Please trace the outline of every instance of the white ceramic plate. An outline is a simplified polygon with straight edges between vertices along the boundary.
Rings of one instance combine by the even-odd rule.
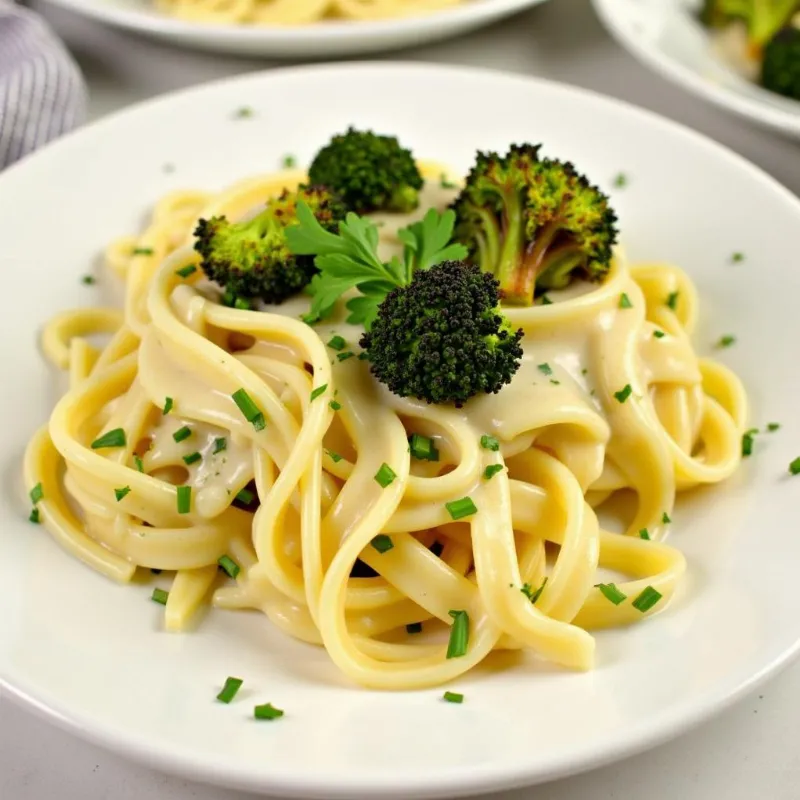
[[[800,138],[800,103],[767,91],[743,78],[721,61],[713,51],[707,32],[694,17],[699,0],[592,0],[602,21],[621,44],[644,63],[667,78],[709,101],[758,123]]]
[[[552,83],[468,69],[366,64],[295,69],[248,76],[165,97],[93,124],[0,175],[0,219],[7,219],[0,258],[7,301],[0,322],[4,353],[4,390],[0,394],[4,485],[0,516],[0,684],[61,726],[151,765],[221,784],[301,797],[376,798],[443,797],[536,782],[591,767],[649,747],[714,713],[785,663],[800,642],[795,577],[800,556],[800,478],[789,478],[786,465],[800,453],[800,373],[797,369],[800,201],[743,159],[684,128],[621,103]],[[468,698],[462,707],[441,702],[441,690],[401,693],[372,693],[345,683],[320,649],[289,640],[258,614],[212,612],[195,633],[175,636],[159,630],[160,609],[148,599],[153,586],[116,586],[63,554],[42,529],[30,525],[18,469],[26,438],[49,416],[55,380],[36,354],[36,332],[48,316],[69,306],[95,304],[103,286],[85,287],[79,281],[108,239],[135,229],[156,197],[179,187],[220,188],[238,178],[273,169],[288,150],[305,163],[328,135],[352,123],[397,133],[419,156],[443,159],[466,170],[477,148],[502,148],[514,140],[543,141],[549,154],[570,158],[606,188],[620,170],[630,177],[626,188],[611,191],[631,258],[675,260],[691,273],[702,296],[701,353],[724,332],[738,335],[737,346],[718,354],[740,372],[752,396],[754,425],[779,420],[781,431],[757,437],[755,453],[726,486],[691,494],[676,509],[673,542],[686,552],[690,568],[685,590],[666,614],[636,628],[599,634],[597,670],[578,675],[527,659],[493,662],[498,671],[481,668],[452,687]],[[240,702],[227,707],[213,701],[222,680],[233,673],[246,679]],[[288,712],[279,723],[257,724],[249,718],[254,702],[273,702]],[[476,97],[491,98],[491,113],[465,115]],[[230,112],[243,104],[255,107],[253,118],[235,121]],[[743,263],[730,263],[734,250],[746,254]]]
[[[202,24],[168,17],[154,8],[150,0],[49,0],[55,4],[112,26],[135,31],[167,42],[218,52],[279,58],[322,58],[380,52],[442,40],[487,25],[545,0],[471,0],[461,5],[430,14],[398,19],[367,21],[329,21],[308,25],[287,27]]]

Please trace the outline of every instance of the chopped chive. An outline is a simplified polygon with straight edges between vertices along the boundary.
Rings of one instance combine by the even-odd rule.
[[[543,306],[552,304],[553,302],[549,297],[547,294],[545,294],[541,296],[541,305],[544,305]]]
[[[622,389],[614,393],[615,399],[620,403],[624,403],[632,393],[632,388],[630,384],[626,384]]]
[[[651,586],[647,586],[634,600],[632,604],[634,608],[643,613],[655,606],[662,597],[662,594]]]
[[[336,463],[337,463],[343,459],[343,456],[335,452],[330,450],[326,450],[326,452],[331,459]]]
[[[741,252],[734,252],[731,257],[732,262],[734,263],[738,263],[743,261],[745,257],[743,253]]]
[[[489,435],[483,434],[480,439],[480,444],[482,448],[493,451],[499,451],[500,447],[499,441],[496,437]]]
[[[665,332],[659,329],[656,329],[653,334],[654,337],[660,339],[665,337]]]
[[[253,117],[254,111],[251,107],[247,106],[243,106],[236,110],[235,114],[235,118],[240,119],[244,119]]]
[[[560,385],[560,381],[555,379],[550,379],[550,383],[554,385]]]
[[[443,695],[443,699],[447,702],[457,704],[463,703],[464,695],[460,693],[445,691]]]
[[[346,345],[346,340],[342,336],[338,335],[334,335],[327,343],[328,347],[336,351],[342,351]]]
[[[628,177],[624,173],[620,172],[615,177],[613,182],[615,187],[620,188],[625,187],[628,183]]]
[[[417,433],[413,433],[410,438],[409,441],[411,455],[419,460],[425,460],[435,462],[439,460],[439,451],[435,446],[432,438],[426,437]]]
[[[540,364],[536,367],[540,372],[546,376],[552,375],[552,369],[549,364],[550,363],[545,362],[545,363]]]
[[[789,465],[789,474],[794,475],[800,474],[800,457],[793,460]]]
[[[228,704],[233,700],[243,683],[242,679],[232,677],[228,677],[222,689],[216,699],[223,703]]]
[[[286,154],[283,158],[281,163],[283,167],[288,169],[296,166],[297,162],[296,157],[290,154]]]
[[[44,497],[43,487],[40,481],[30,490],[29,495],[31,501],[34,506]]]
[[[197,271],[197,267],[193,264],[189,264],[180,269],[176,270],[175,274],[183,278],[186,278],[193,274]]]
[[[174,405],[173,398],[168,396],[166,397],[164,405],[162,409],[162,415],[166,415],[173,409]]]
[[[448,180],[448,179],[445,173],[440,174],[440,187],[446,189],[454,189],[458,188],[458,184]]]
[[[670,309],[674,311],[676,310],[679,296],[679,291],[675,291],[670,293],[669,293],[666,299],[666,304]]]
[[[190,512],[191,502],[191,486],[179,486],[177,489],[177,510],[179,514],[185,514]]]
[[[96,449],[118,447],[122,447],[126,445],[126,438],[125,431],[121,428],[116,428],[106,433],[91,443],[91,448]]]
[[[341,403],[335,400],[331,400],[328,405],[330,409],[334,411],[338,411],[342,409]]]
[[[545,576],[540,586],[534,591],[530,583],[524,583],[520,590],[530,601],[533,605],[537,602],[541,595],[548,581],[548,577]]]
[[[123,498],[129,494],[131,490],[130,486],[126,486],[119,488],[115,488],[114,491],[117,502],[121,501]]]
[[[395,472],[384,462],[381,466],[376,474],[375,473],[374,480],[383,488],[388,487],[395,479],[397,477]]]
[[[662,522],[665,524],[670,524],[672,520],[668,513],[665,510],[662,515]]]
[[[274,720],[284,716],[284,711],[274,707],[269,703],[254,707],[254,718],[260,720]]]
[[[232,394],[232,398],[247,421],[251,423],[256,431],[262,431],[265,427],[265,420],[263,414],[244,388],[241,388]]]
[[[182,458],[184,462],[187,466],[197,462],[197,461],[201,460],[202,456],[199,452],[195,451],[195,452],[185,455]]]
[[[736,337],[732,335],[728,334],[720,337],[716,344],[716,348],[726,348],[732,346],[736,341]]]
[[[647,528],[640,529],[639,536],[639,537],[644,540],[650,540],[650,536],[649,532]]]
[[[445,503],[445,507],[454,521],[476,514],[478,510],[471,498],[467,496],[455,501]]]
[[[142,247],[138,247],[133,249],[132,254],[135,255],[152,255],[154,252],[152,248]]]
[[[773,422],[769,422],[766,427],[768,432],[774,432],[780,429],[781,426],[780,423]]]
[[[137,470],[144,473],[143,462],[140,456],[134,455],[133,459]]]
[[[96,283],[96,278],[92,275],[88,274],[83,276],[81,280],[84,285],[92,285]]]
[[[391,537],[385,534],[379,534],[372,538],[370,544],[378,553],[382,554],[394,548],[394,544]]]
[[[163,605],[166,605],[169,597],[169,592],[165,590],[158,588],[154,588],[151,597],[152,600]]]
[[[486,467],[483,474],[484,479],[489,480],[496,474],[504,470],[504,466],[501,464],[491,464]]]
[[[617,606],[627,599],[627,595],[620,591],[614,583],[602,583],[595,585],[608,601]]]
[[[630,300],[629,296],[624,292],[620,295],[619,304],[619,308],[624,309],[628,309],[634,307]]]
[[[344,351],[346,352],[337,353],[337,359],[341,362],[353,357],[356,354],[352,351]]]
[[[754,436],[758,433],[758,429],[751,428],[742,435],[742,456],[747,457],[751,455],[753,451],[754,440]]]
[[[328,389],[328,384],[324,384],[319,386],[312,390],[310,397],[310,401],[314,401],[318,397],[322,395]]]
[[[211,454],[216,454],[220,452],[225,451],[227,447],[227,441],[225,437],[220,437],[214,439],[214,447]]]
[[[422,632],[423,627],[421,622],[411,623],[406,625],[406,630],[408,634],[418,634]]]
[[[175,442],[178,443],[186,439],[191,436],[192,430],[187,426],[183,426],[176,430],[172,435]]]
[[[246,505],[250,505],[254,501],[255,497],[254,493],[246,488],[242,488],[236,495],[235,499],[242,503]]]
[[[467,651],[469,639],[469,618],[466,610],[451,610],[448,612],[454,621],[451,630],[446,655],[447,659],[465,656]]]
[[[33,508],[30,513],[29,517],[29,521],[36,524],[40,524],[40,512],[38,508]]]
[[[218,560],[218,564],[228,576],[235,579],[240,571],[240,566],[231,558],[227,555],[223,555]]]

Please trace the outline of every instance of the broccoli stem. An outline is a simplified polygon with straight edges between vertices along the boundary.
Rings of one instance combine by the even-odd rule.
[[[500,244],[501,232],[495,216],[487,210],[482,208],[474,209],[482,222],[482,235],[476,235],[479,257],[479,264],[482,271],[494,274],[496,266],[499,262],[500,254]]]
[[[547,252],[542,260],[537,285],[540,289],[563,289],[571,282],[573,271],[585,261],[585,255],[578,244],[567,243],[551,249]]]
[[[503,207],[503,242],[496,268],[495,277],[499,280],[501,297],[507,304],[532,305],[536,274],[523,265],[523,254],[525,238],[525,225],[521,198],[515,188],[502,193]]]
[[[407,213],[417,208],[419,201],[419,194],[418,190],[408,185],[396,187],[390,197],[387,207],[389,210],[402,213]]]

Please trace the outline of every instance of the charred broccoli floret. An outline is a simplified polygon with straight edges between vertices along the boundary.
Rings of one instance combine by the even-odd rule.
[[[791,17],[799,8],[798,0],[704,0],[700,15],[701,22],[711,28],[723,28],[737,20],[743,22],[747,29],[749,41],[755,56],[766,43],[782,28],[787,25]]]
[[[232,223],[223,216],[199,220],[194,233],[197,238],[193,248],[202,255],[202,267],[208,277],[222,286],[230,298],[257,298],[272,304],[280,303],[307,285],[317,270],[313,257],[293,255],[286,244],[285,227],[297,223],[296,204],[301,198],[312,211],[316,219],[324,229],[336,233],[339,222],[345,217],[346,208],[340,199],[326,188],[319,186],[304,186],[293,192],[285,191],[278,197],[269,201],[265,210],[249,221]]]
[[[430,403],[453,402],[458,407],[475,394],[482,392],[496,393],[511,380],[520,363],[522,330],[514,331],[499,309],[498,283],[492,276],[479,270],[477,266],[458,261],[446,261],[427,270],[416,271],[409,285],[391,290],[380,305],[377,316],[369,332],[365,333],[360,343],[367,353],[372,373],[395,394],[423,399]]]
[[[787,97],[800,101],[800,28],[790,27],[783,28],[764,48],[761,76],[761,84],[767,89]]]
[[[309,176],[312,183],[328,186],[339,194],[350,209],[359,214],[382,210],[408,213],[417,207],[423,180],[410,151],[402,147],[396,137],[378,135],[370,131],[359,131],[351,127],[344,134],[336,135],[315,157],[309,169]]]
[[[594,280],[600,279],[609,269],[613,246],[617,235],[615,214],[608,204],[608,198],[568,162],[539,158],[540,145],[512,145],[507,155],[502,157],[496,153],[479,153],[462,191],[452,205],[457,215],[455,239],[470,248],[469,260],[498,278],[503,303],[529,305],[533,303],[535,291],[562,288],[579,276]]]

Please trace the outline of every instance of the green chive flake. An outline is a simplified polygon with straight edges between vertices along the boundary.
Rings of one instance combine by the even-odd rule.
[[[795,475],[800,474],[800,457],[793,459],[788,468],[791,475]]]
[[[43,488],[41,482],[39,482],[30,490],[29,495],[31,501],[34,506],[41,500],[43,499],[44,495]]]
[[[123,498],[129,494],[131,490],[130,486],[126,486],[119,488],[115,488],[114,491],[117,503],[123,499]]]
[[[331,459],[336,463],[337,463],[343,459],[343,456],[335,452],[330,450],[326,450],[326,452]]]
[[[310,401],[312,402],[318,397],[322,395],[328,389],[328,384],[324,384],[317,387],[312,390],[310,397]]]
[[[647,528],[644,528],[639,531],[639,537],[644,540],[650,540],[650,536],[649,532]]]
[[[466,517],[474,515],[478,510],[471,498],[467,496],[444,504],[451,517],[455,521],[459,520]]]
[[[632,603],[633,607],[642,613],[644,613],[654,607],[662,597],[662,594],[651,586],[647,586],[634,600]]]
[[[504,466],[501,464],[491,464],[486,467],[484,471],[483,476],[485,480],[489,480],[495,475],[500,472],[504,471]]]
[[[352,351],[346,351],[344,352],[337,353],[337,357],[338,361],[342,362],[351,358],[355,356],[355,353]]]
[[[371,540],[370,544],[378,553],[383,554],[394,548],[394,544],[390,536],[383,534],[378,534]]]
[[[752,455],[754,443],[754,436],[758,433],[758,429],[751,428],[742,435],[742,456],[745,457]]]
[[[96,283],[96,278],[92,275],[88,274],[83,276],[81,280],[84,285],[92,285]]]
[[[614,583],[602,583],[595,585],[598,589],[608,601],[615,605],[619,605],[627,599],[627,595],[620,591]]]
[[[376,474],[375,473],[374,480],[383,488],[387,488],[397,477],[395,472],[384,462],[381,466]]]
[[[614,393],[614,396],[617,401],[622,404],[629,398],[632,393],[632,388],[630,384],[626,384],[622,389]]]
[[[529,600],[533,604],[535,605],[542,593],[548,581],[548,577],[545,576],[540,586],[534,591],[530,583],[524,583],[520,590]]]
[[[545,363],[540,364],[536,367],[540,372],[546,376],[552,375],[552,369],[549,364],[550,363],[545,362]]]
[[[134,455],[133,459],[137,470],[142,473],[144,472],[143,462],[140,456]]]
[[[627,293],[623,292],[620,296],[618,307],[621,309],[629,309],[633,307],[633,305]]]
[[[125,431],[121,428],[116,428],[106,433],[91,443],[91,448],[94,449],[123,447],[126,445],[126,438]]]
[[[168,591],[158,588],[154,588],[151,597],[153,601],[166,606],[168,599],[169,595]]]
[[[742,252],[734,252],[731,257],[731,261],[734,263],[739,263],[743,261],[745,257]]]
[[[254,718],[258,720],[274,720],[284,716],[284,711],[280,709],[273,707],[271,703],[268,703],[254,707]]]
[[[339,402],[335,400],[331,400],[328,405],[329,405],[330,410],[337,411],[341,410],[342,406]]]
[[[227,441],[225,437],[220,437],[214,439],[214,447],[211,454],[217,454],[227,449]]]
[[[736,337],[732,335],[728,334],[720,337],[715,346],[720,349],[729,347],[733,345],[736,341]]]
[[[144,247],[138,247],[133,249],[132,254],[138,256],[144,255],[146,256],[153,255],[154,251],[152,248]]]
[[[183,441],[191,436],[192,432],[191,428],[187,426],[183,426],[176,430],[172,435],[175,442],[178,443]]]
[[[233,700],[243,683],[243,680],[235,677],[228,677],[222,689],[215,699],[223,703],[228,704]]]
[[[182,278],[186,278],[197,272],[197,268],[194,264],[190,264],[175,271],[175,274]]]
[[[185,455],[182,458],[185,464],[188,466],[202,459],[200,452],[196,451],[195,452]]]
[[[469,640],[469,617],[466,610],[451,610],[447,613],[453,618],[446,654],[447,659],[455,658],[464,656],[467,652]]]
[[[481,447],[488,450],[493,451],[499,451],[500,447],[499,441],[496,437],[489,435],[485,434],[481,436],[480,443]]]
[[[40,510],[37,508],[33,508],[30,513],[29,518],[28,518],[31,523],[38,524],[40,523]]]
[[[232,398],[247,421],[251,423],[256,431],[260,431],[264,429],[266,425],[264,415],[243,387],[232,394]]]
[[[246,505],[250,505],[254,501],[255,497],[254,493],[246,488],[242,488],[236,495],[235,499],[240,502]]]
[[[624,188],[628,183],[628,178],[625,173],[619,172],[615,177],[613,181],[615,187],[620,188]]]
[[[668,294],[665,303],[671,310],[676,311],[679,297],[679,291],[675,291]]]
[[[342,336],[338,335],[334,335],[327,343],[327,347],[328,347],[336,351],[342,351],[346,345],[346,340]]]
[[[443,698],[447,703],[462,704],[464,699],[464,695],[460,693],[445,691],[443,695]]]
[[[288,169],[296,167],[297,163],[296,157],[290,154],[286,154],[283,158],[281,163],[284,168]]]
[[[665,524],[670,524],[672,520],[668,513],[665,511],[662,516],[662,522]]]
[[[780,429],[781,425],[779,424],[781,423],[771,422],[767,424],[766,428],[768,432],[774,432]]]
[[[419,460],[425,460],[435,462],[439,461],[439,452],[431,438],[413,432],[409,440],[410,451],[412,456]]]
[[[654,338],[660,339],[665,337],[665,332],[659,329],[656,329],[653,334]]]
[[[218,560],[218,564],[228,576],[234,579],[237,577],[240,571],[240,566],[231,558],[227,555],[223,555]]]
[[[191,504],[191,494],[192,490],[191,486],[177,486],[177,510],[179,514],[186,514],[190,512]]]

